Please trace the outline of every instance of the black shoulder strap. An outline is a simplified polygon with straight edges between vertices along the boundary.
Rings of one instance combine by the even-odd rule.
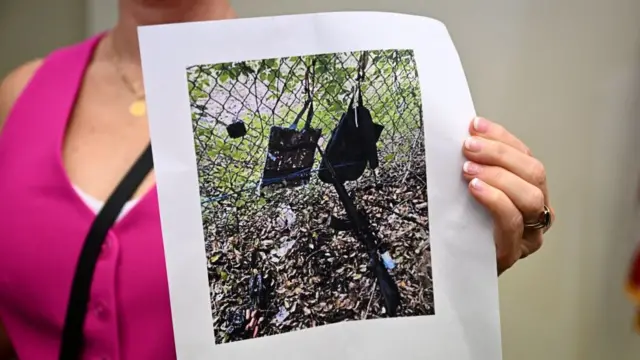
[[[151,145],[148,146],[111,195],[95,219],[86,238],[77,263],[70,294],[62,336],[59,359],[64,360],[74,360],[80,358],[83,348],[83,330],[90,294],[91,285],[97,260],[100,254],[102,246],[109,230],[116,220],[125,204],[132,196],[153,167],[153,163]]]

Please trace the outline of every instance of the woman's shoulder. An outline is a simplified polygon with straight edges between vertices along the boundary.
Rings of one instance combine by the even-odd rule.
[[[42,59],[36,59],[23,64],[12,71],[0,82],[0,132],[10,111],[14,104],[35,73],[40,67],[43,61]]]

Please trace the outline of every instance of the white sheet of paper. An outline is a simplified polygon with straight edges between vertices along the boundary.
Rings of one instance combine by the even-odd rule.
[[[443,23],[419,16],[374,12],[340,12],[150,26],[138,29],[165,250],[177,354],[180,359],[260,360],[341,359],[403,359],[490,360],[501,359],[500,327],[495,255],[489,218],[472,199],[461,176],[463,158],[460,150],[475,112],[459,57]],[[374,122],[386,122],[378,147],[381,155],[376,180],[371,180],[369,169],[361,182],[382,181],[380,199],[395,211],[376,209],[374,224],[389,244],[397,267],[391,270],[403,297],[398,318],[385,318],[383,302],[378,295],[374,277],[368,273],[362,256],[345,260],[351,252],[340,252],[341,247],[359,243],[348,234],[331,234],[318,257],[309,252],[324,230],[314,222],[332,208],[340,210],[335,199],[323,204],[265,196],[279,200],[280,219],[256,212],[233,229],[220,227],[221,213],[231,219],[242,206],[237,198],[230,208],[228,186],[254,186],[248,195],[252,205],[268,206],[259,200],[255,175],[243,182],[235,178],[216,178],[218,173],[257,163],[266,166],[266,136],[252,151],[259,160],[244,159],[240,167],[234,158],[202,160],[202,156],[214,156],[269,133],[256,133],[256,118],[271,127],[276,119],[293,119],[282,111],[284,105],[300,110],[305,94],[289,89],[287,100],[276,100],[287,72],[281,66],[293,67],[297,57],[324,54],[327,66],[337,66],[336,59],[356,58],[367,50],[365,105],[372,111]],[[252,307],[247,289],[251,270],[244,267],[252,255],[246,251],[250,244],[267,251],[256,266],[272,271],[274,284],[267,307],[259,308],[267,319],[254,338],[245,331],[224,335],[228,314]],[[417,210],[427,190],[416,185],[401,187],[410,171],[424,172],[424,161],[411,168],[413,156],[405,157],[406,165],[391,167],[402,146],[424,136],[424,146],[402,148],[414,155],[426,152],[428,195],[428,226]],[[331,76],[342,81],[336,92],[350,91],[356,82],[333,68],[313,78],[314,97],[327,95]],[[327,111],[327,99],[316,102],[316,119],[336,119],[347,107],[348,97],[341,94],[335,109]],[[304,187],[276,190],[288,196],[316,191],[333,196],[333,186],[315,181]],[[431,278],[419,264],[425,247],[416,247],[419,232],[428,234],[431,253]],[[231,139],[224,128],[239,118],[250,128],[244,138]],[[314,264],[336,264],[328,275],[318,270],[318,289],[309,284]],[[434,305],[421,298],[431,289],[421,289],[419,281],[432,278]],[[249,65],[253,72],[242,73],[216,64]],[[420,90],[401,94],[420,94],[412,100],[399,100],[395,96],[411,87]],[[209,227],[203,230],[202,204],[209,203]],[[404,71],[402,80],[389,80],[403,68],[397,60],[416,68]],[[408,108],[422,104],[422,117],[402,113]],[[254,104],[258,100],[270,104],[281,101],[280,110]],[[300,70],[287,70],[300,77],[308,66],[301,62]],[[338,66],[357,69],[356,59]],[[189,80],[198,82],[200,93],[187,86]],[[208,145],[194,146],[194,134]],[[400,224],[411,231],[401,234],[394,226]],[[214,275],[211,298],[208,267]],[[398,214],[418,219],[422,222],[402,220]],[[303,92],[303,80],[291,83]],[[301,210],[301,204],[311,206],[312,214]],[[323,129],[324,147],[331,134]],[[420,124],[412,131],[404,124]],[[306,264],[295,262],[306,254]],[[400,171],[406,171],[404,178],[394,177]],[[271,226],[280,226],[274,238]],[[388,69],[377,72],[371,64]],[[416,71],[421,81],[411,80]],[[386,98],[375,91],[390,93]],[[407,137],[396,137],[404,130]],[[255,230],[255,237],[245,235]]]

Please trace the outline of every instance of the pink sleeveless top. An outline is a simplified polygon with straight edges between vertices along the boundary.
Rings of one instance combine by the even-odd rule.
[[[20,360],[40,360],[57,359],[66,308],[75,267],[83,241],[96,215],[76,193],[64,170],[61,154],[64,134],[85,72],[100,37],[94,37],[82,43],[56,51],[47,57],[16,103],[0,135],[0,321],[6,329]],[[154,188],[114,225],[108,235],[94,276],[85,328],[85,359],[113,359],[152,360],[175,359],[175,353],[167,282],[156,192]]]

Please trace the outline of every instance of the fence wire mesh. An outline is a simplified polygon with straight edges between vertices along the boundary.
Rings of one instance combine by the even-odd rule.
[[[258,271],[264,272],[272,290],[262,321],[261,336],[345,320],[373,318],[385,315],[373,279],[365,275],[367,259],[358,242],[347,234],[337,234],[326,226],[329,215],[343,213],[333,187],[321,182],[314,174],[319,171],[320,155],[317,151],[308,185],[295,187],[270,187],[262,181],[271,127],[288,128],[300,113],[309,97],[304,85],[308,83],[315,110],[310,126],[321,131],[321,143],[325,144],[348,106],[356,87],[359,68],[364,70],[361,88],[364,104],[371,112],[374,122],[385,126],[377,146],[380,165],[375,171],[367,170],[361,178],[346,185],[357,204],[369,210],[375,230],[387,241],[398,266],[393,271],[403,294],[402,315],[428,315],[434,312],[431,277],[423,117],[417,70],[412,50],[381,50],[375,51],[330,54],[193,66],[187,69],[187,75],[200,188],[203,226],[206,242],[216,342],[235,341],[244,336],[227,331],[232,324],[231,315],[249,306],[249,279]],[[243,136],[233,138],[229,129],[235,126],[244,129]]]

